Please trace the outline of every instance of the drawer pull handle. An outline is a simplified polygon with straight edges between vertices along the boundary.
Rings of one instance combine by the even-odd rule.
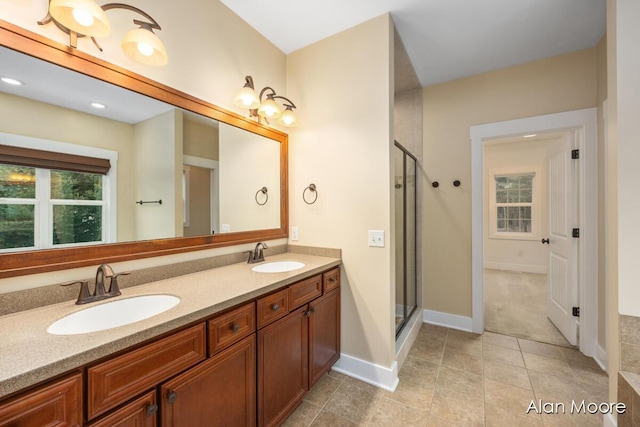
[[[334,283],[336,282],[336,278],[334,277],[332,277],[328,279],[329,282]]]
[[[233,332],[237,332],[240,328],[240,325],[236,323],[233,323],[232,326],[232,330]]]
[[[316,307],[314,306],[313,305],[310,309],[311,312],[315,313],[316,311]]]
[[[272,310],[275,311],[279,310],[280,306],[277,304],[273,304],[272,306]]]
[[[178,395],[176,391],[169,391],[167,395],[167,402],[170,403],[174,403],[176,400]]]
[[[158,410],[158,405],[154,404],[151,404],[147,406],[146,416],[152,416],[156,414]]]
[[[310,311],[308,310],[304,310],[303,313],[306,317],[310,317]]]

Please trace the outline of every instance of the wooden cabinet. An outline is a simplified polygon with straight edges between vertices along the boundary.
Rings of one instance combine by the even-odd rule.
[[[300,402],[308,389],[308,326],[307,307],[304,306],[281,319],[258,331],[258,426],[272,426],[281,424]]]
[[[54,426],[82,426],[82,376],[79,372],[67,377],[53,382],[16,397],[0,405],[0,427],[31,427]]]
[[[310,303],[309,332],[309,389],[321,378],[324,373],[328,372],[340,356],[340,289],[335,289]]]
[[[213,357],[165,383],[160,387],[161,403],[160,402],[162,427],[211,427],[256,426],[256,377],[255,334],[251,334],[248,338],[217,354]]]
[[[205,324],[201,323],[195,326],[109,360],[87,369],[88,394],[87,405],[87,418],[91,420],[98,415],[102,414],[171,377],[187,369],[206,358],[205,332]]]
[[[90,427],[156,427],[158,418],[158,408],[155,390],[143,395],[137,399],[103,418],[91,424]]]
[[[340,354],[340,310],[339,267],[325,273],[297,283],[290,286],[288,302],[294,311],[258,331],[258,426],[265,427],[280,425],[295,409],[302,400],[305,394],[338,359]],[[275,294],[262,298],[266,301],[272,301]],[[330,290],[322,295],[325,288]],[[302,302],[304,305],[296,309]],[[270,303],[264,302],[265,307]],[[260,299],[257,307],[261,305]]]
[[[82,426],[100,427],[211,427],[276,426],[282,424],[301,402],[304,395],[337,360],[340,353],[340,271],[338,267],[286,286],[256,300],[247,302],[173,333],[84,367],[79,371],[4,401],[0,405],[0,427]]]

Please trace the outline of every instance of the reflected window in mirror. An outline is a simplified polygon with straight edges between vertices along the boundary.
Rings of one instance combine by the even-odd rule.
[[[109,175],[112,161],[98,156],[106,154],[116,162],[115,153],[106,153],[102,150],[84,150],[84,154],[92,154],[97,157],[81,156],[67,153],[74,149],[71,145],[0,133],[0,203],[0,252],[71,247],[89,244],[107,243],[113,240],[108,230],[115,228],[115,217],[108,214],[112,208],[109,195],[114,189]]]

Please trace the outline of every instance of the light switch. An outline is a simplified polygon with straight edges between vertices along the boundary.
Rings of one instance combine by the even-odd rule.
[[[227,233],[231,232],[231,228],[229,224],[221,224],[221,233]]]
[[[384,230],[369,230],[368,233],[368,245],[371,247],[384,247],[385,245]]]
[[[294,241],[298,241],[299,239],[299,231],[297,226],[293,226],[291,230],[291,240]]]

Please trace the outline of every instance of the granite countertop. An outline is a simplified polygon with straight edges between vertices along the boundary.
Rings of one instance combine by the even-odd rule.
[[[121,296],[82,306],[75,305],[75,300],[7,315],[0,317],[0,398],[113,353],[214,314],[228,308],[340,264],[341,259],[298,253],[283,253],[267,257],[266,262],[288,260],[302,261],[306,266],[297,270],[281,273],[258,273],[251,270],[254,265],[243,263],[235,264],[124,289]],[[165,294],[177,296],[181,299],[180,303],[167,311],[144,320],[107,330],[76,335],[60,336],[52,335],[46,332],[47,327],[56,320],[76,311],[114,300],[148,294]]]

